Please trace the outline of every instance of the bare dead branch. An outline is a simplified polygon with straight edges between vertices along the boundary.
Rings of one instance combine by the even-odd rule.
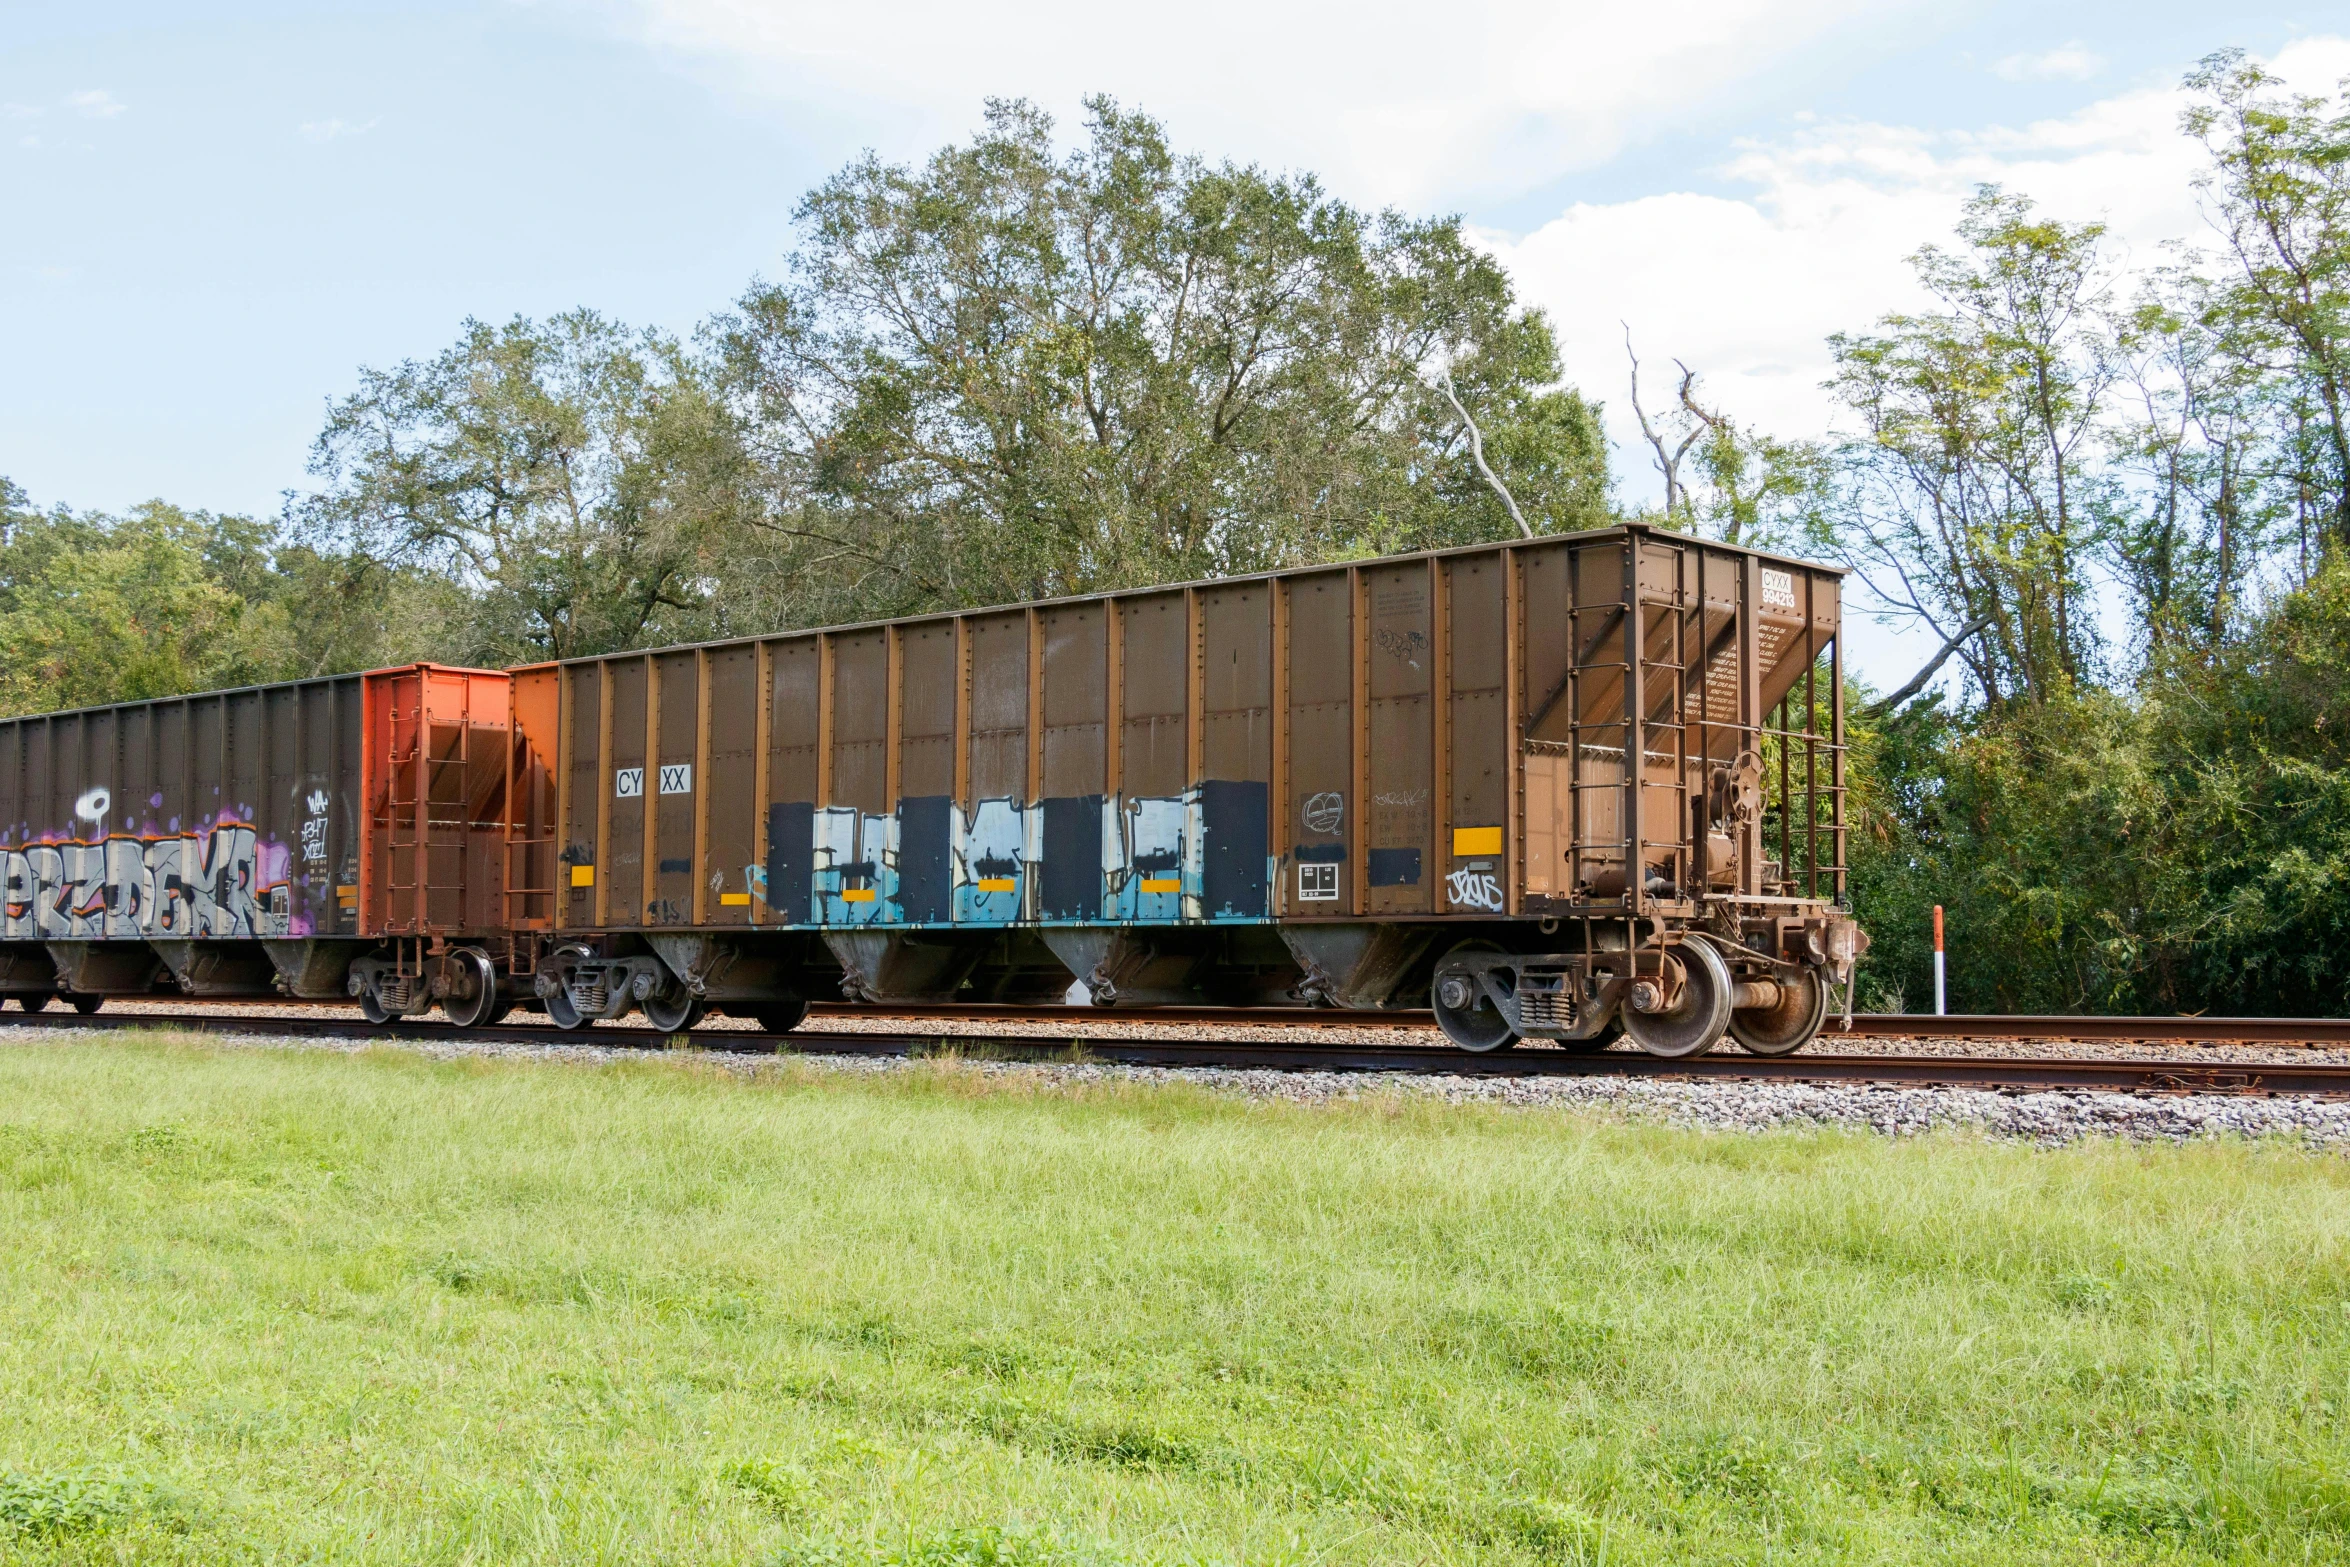
[[[1481,432],[1457,396],[1449,371],[1440,372],[1440,382],[1447,398],[1466,429],[1474,462],[1486,481],[1501,499],[1523,538],[1532,539],[1535,535],[1506,486],[1488,464],[1484,456]]]
[[[1887,696],[1862,709],[1867,717],[1883,717],[1893,712],[1922,691],[1944,664],[1966,641],[1992,624],[1994,616],[1986,612],[1977,616],[1946,638],[1941,648],[1908,682]]]
[[[1656,466],[1665,479],[1665,512],[1668,517],[1685,510],[1686,493],[1679,479],[1679,465],[1706,425],[1693,428],[1677,447],[1669,447],[1666,438],[1658,433],[1641,403],[1638,385],[1639,362],[1633,347],[1628,322],[1621,322],[1630,367],[1630,395],[1635,414],[1644,435],[1656,453]],[[1695,375],[1683,365],[1682,400],[1688,400]]]

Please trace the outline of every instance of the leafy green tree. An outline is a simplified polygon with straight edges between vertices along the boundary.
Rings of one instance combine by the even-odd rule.
[[[2106,499],[2106,547],[2116,578],[2130,595],[2145,653],[2158,659],[2177,649],[2216,648],[2240,627],[2289,508],[2292,486],[2281,483],[2273,462],[2271,386],[2222,292],[2188,269],[2171,267],[2149,279],[2139,300],[2116,325],[2114,351],[2121,375],[2107,459],[2114,480]],[[2306,557],[2296,577],[2308,577]]]
[[[300,507],[301,538],[320,558],[420,574],[458,587],[433,646],[446,657],[505,661],[1246,570],[1501,536],[1517,528],[1470,452],[1470,426],[1439,386],[1449,381],[1482,435],[1486,461],[1536,526],[1548,530],[1606,521],[1605,445],[1594,408],[1558,383],[1557,347],[1543,318],[1515,306],[1505,274],[1449,221],[1363,215],[1325,196],[1312,181],[1177,157],[1153,120],[1095,101],[1085,147],[1059,155],[1046,117],[1022,104],[993,104],[983,133],[913,169],[860,159],[810,194],[799,211],[804,241],[785,283],[759,283],[691,344],[629,331],[589,311],[496,327],[469,322],[461,342],[431,360],[364,372],[358,392],[335,405],[313,455],[322,488]]]
[[[2185,114],[2185,129],[2202,143],[2212,162],[2198,182],[2220,240],[2227,272],[2220,286],[2244,351],[2272,375],[2278,450],[2291,474],[2298,516],[2331,534],[2336,544],[2350,544],[2350,92],[2339,99],[2284,93],[2282,81],[2234,49],[2212,54],[2186,82],[2199,99]]]
[[[9,477],[0,474],[0,547],[13,542],[21,529],[37,524],[41,516],[31,508],[29,495]],[[0,591],[5,591],[4,585],[0,585]]]
[[[1540,315],[1515,308],[1505,273],[1465,241],[1457,221],[1364,215],[1326,196],[1312,180],[1177,156],[1151,119],[1094,99],[1082,148],[1058,155],[1046,115],[1022,103],[992,103],[982,133],[912,169],[863,158],[811,193],[800,212],[805,241],[785,282],[757,285],[711,336],[769,482],[764,528],[795,593],[812,594],[817,616],[1029,597],[1503,536],[1517,528],[1471,459],[1467,430],[1436,382],[1445,373],[1482,432],[1486,456],[1535,526],[1550,530],[1605,521],[1605,449],[1593,409],[1557,382],[1556,344]]]
[[[1943,308],[1883,318],[1876,333],[1831,337],[1838,368],[1832,387],[1861,428],[1843,450],[1843,544],[1871,589],[1945,635],[1987,702],[2046,701],[2100,670],[2100,649],[2085,578],[2101,520],[2100,417],[2113,376],[2102,327],[2108,289],[2098,258],[2101,225],[2071,225],[2039,216],[2029,201],[1986,186],[1968,203],[1959,225],[1960,250],[1926,246],[1913,259],[1919,278]]]
[[[0,642],[11,654],[0,670],[0,709],[17,713],[175,694],[280,678],[292,661],[295,639],[288,607],[269,595],[250,601],[230,581],[266,532],[264,525],[148,502],[120,520],[75,515],[62,509],[43,515],[23,509],[22,491],[6,492],[6,533],[0,544]]]
[[[2337,1015],[2350,1011],[2350,560],[2331,554],[2308,586],[2282,594],[2238,636],[2205,656],[2165,660],[2141,686],[2144,764],[2160,807],[2132,851],[2141,868],[2137,895],[2146,942],[2139,1004],[2166,1009]]]
[[[706,394],[680,345],[654,334],[632,334],[590,311],[577,311],[540,324],[518,319],[501,328],[468,321],[461,342],[428,361],[362,372],[360,390],[334,405],[314,450],[313,469],[328,484],[299,508],[302,536],[318,562],[337,558],[362,577],[370,566],[437,577],[461,590],[442,599],[451,619],[434,639],[441,656],[476,662],[524,662],[676,640],[707,632],[711,544],[741,512],[751,491],[730,424]]]
[[[1952,942],[1950,1004],[1954,1011],[2049,1012],[2128,1010],[2135,1001],[2147,946],[2143,842],[2162,824],[2162,798],[2147,774],[2143,717],[2126,697],[2096,686],[2061,689],[2043,702],[2012,704],[1992,718],[1948,709],[1937,693],[1888,715],[1863,710],[1853,729],[1858,778],[1851,849],[1855,906],[1876,940],[1868,964],[1871,986],[1915,1008],[1930,996],[1929,909],[1944,905]]]

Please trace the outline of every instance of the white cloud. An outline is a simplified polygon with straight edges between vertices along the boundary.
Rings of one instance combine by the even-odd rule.
[[[2013,82],[2060,80],[2084,81],[2094,78],[2103,70],[2106,61],[2077,40],[2060,47],[2039,53],[2016,53],[2003,57],[1993,67],[1994,73],[2003,79]]]
[[[102,119],[115,117],[125,112],[127,106],[114,99],[108,91],[94,89],[70,94],[64,101],[67,107],[87,118]]]
[[[1061,0],[982,6],[962,0],[874,0],[860,7],[789,0],[567,0],[618,18],[624,29],[761,91],[819,108],[850,146],[872,141],[890,156],[910,156],[968,132],[983,96],[1025,96],[1067,116],[1082,92],[1106,91],[1167,120],[1185,145],[1279,166],[1313,167],[1353,200],[1427,205],[1525,191],[1608,158],[1632,139],[1720,111],[1727,97],[1855,23],[1873,29],[1927,8],[1921,0],[1681,0],[1666,26],[1640,8],[1549,0],[1470,0],[1435,9],[1398,0],[1366,0],[1344,7],[1249,0],[1200,0],[1178,12]]]
[[[302,123],[298,132],[309,141],[324,143],[345,137],[363,135],[375,128],[380,122],[380,117],[357,125],[339,118]]]
[[[1820,384],[1833,366],[1824,340],[1830,332],[1866,330],[1882,313],[1921,302],[1905,258],[1925,243],[1946,240],[1962,203],[1979,183],[1994,182],[2031,196],[2056,217],[2107,222],[2116,260],[2130,266],[2157,262],[2165,240],[2199,240],[2205,232],[2190,185],[2201,155],[2177,127],[2181,98],[2175,90],[2149,88],[2108,97],[2068,116],[2023,126],[1954,133],[1878,124],[1812,125],[1783,140],[1742,144],[1720,173],[1749,194],[1666,192],[1618,203],[1577,204],[1524,237],[1485,236],[1516,277],[1523,297],[1548,309],[1558,329],[1569,378],[1606,402],[1628,498],[1647,497],[1657,486],[1627,406],[1622,321],[1658,377],[1673,356],[1686,360],[1730,413],[1786,436],[1818,434],[1835,412]],[[2293,43],[2271,63],[2297,87],[2325,91],[2350,68],[2350,37]]]
[[[0,105],[0,119],[19,121],[37,118],[43,113],[38,107],[12,102]]]

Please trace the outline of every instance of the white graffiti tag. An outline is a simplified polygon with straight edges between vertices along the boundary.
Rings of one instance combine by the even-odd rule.
[[[1503,907],[1503,898],[1496,879],[1491,873],[1469,868],[1451,871],[1447,878],[1448,896],[1455,906],[1499,912]]]
[[[1344,819],[1344,796],[1337,792],[1321,792],[1309,796],[1301,807],[1301,819],[1309,832],[1319,835],[1331,835],[1338,831]]]
[[[322,790],[310,792],[305,801],[309,813],[300,830],[302,857],[306,865],[323,866],[327,862],[328,820],[327,814],[330,796]]]

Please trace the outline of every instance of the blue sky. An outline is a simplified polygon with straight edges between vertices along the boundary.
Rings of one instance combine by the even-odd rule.
[[[1651,354],[1688,356],[1735,412],[1795,435],[1818,428],[1819,337],[1904,300],[1903,253],[1938,234],[1975,178],[2005,177],[2080,215],[2102,212],[2137,255],[2194,224],[2168,90],[2199,54],[2232,43],[2330,81],[2350,68],[2344,7],[1696,0],[1627,17],[1621,4],[1302,7],[1201,0],[1182,21],[1067,1],[974,8],[894,0],[831,10],[742,0],[445,0],[424,4],[10,4],[0,11],[0,468],[41,502],[114,510],[153,495],[211,509],[268,512],[297,487],[326,402],[351,387],[356,367],[432,353],[463,321],[586,306],[682,332],[782,261],[798,194],[865,145],[905,158],[971,129],[987,94],[1027,94],[1071,118],[1082,93],[1105,90],[1167,119],[1178,146],[1320,172],[1349,199],[1464,214],[1561,324],[1571,377],[1620,406],[1622,322]],[[1649,486],[1644,453],[1618,452],[1628,494]]]

